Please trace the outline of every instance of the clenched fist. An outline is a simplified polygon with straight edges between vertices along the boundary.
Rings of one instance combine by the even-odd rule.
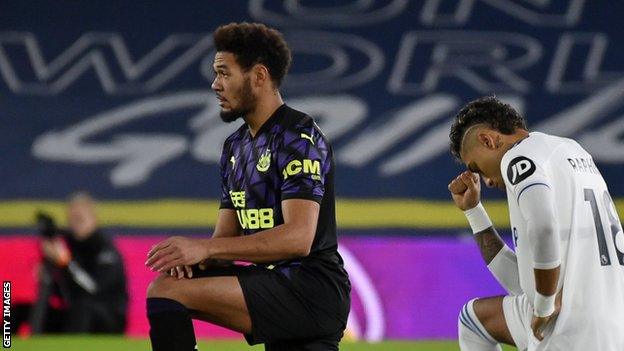
[[[480,193],[481,187],[479,174],[466,171],[459,175],[449,183],[448,188],[457,207],[463,211],[465,211],[474,207],[480,202]]]

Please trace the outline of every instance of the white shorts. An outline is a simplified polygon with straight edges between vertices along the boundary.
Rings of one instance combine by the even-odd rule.
[[[544,331],[544,340],[541,342],[534,336],[531,327],[531,322],[533,314],[533,309],[525,293],[517,296],[505,296],[503,300],[503,311],[506,323],[509,330],[518,350],[522,351],[527,350],[531,351],[538,350],[542,350],[546,346],[554,328],[554,323],[550,323]]]

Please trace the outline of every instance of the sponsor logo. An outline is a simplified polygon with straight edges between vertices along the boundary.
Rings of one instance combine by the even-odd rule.
[[[230,196],[232,203],[235,208],[244,208],[245,206],[245,191],[240,191],[236,192],[232,191],[229,191]]]
[[[534,173],[536,169],[534,162],[524,156],[520,156],[513,159],[510,163],[507,170],[507,176],[512,185],[515,185],[526,179]]]
[[[285,180],[290,177],[302,173],[306,174],[310,174],[314,180],[321,180],[320,173],[320,161],[314,160],[304,159],[303,161],[297,160],[293,160],[289,162],[282,172],[283,174],[283,179]]]
[[[313,145],[315,144],[313,138],[311,136],[304,133],[301,133],[301,138],[309,140]]]
[[[274,213],[272,208],[263,208],[259,209],[242,209],[236,211],[238,219],[242,229],[249,229],[253,230],[258,229],[269,229],[274,227]]]

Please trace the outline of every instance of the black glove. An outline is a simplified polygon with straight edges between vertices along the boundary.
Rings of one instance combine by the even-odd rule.
[[[54,219],[49,215],[41,211],[38,211],[35,216],[38,229],[41,235],[46,238],[51,238],[57,235],[57,228],[55,224]]]

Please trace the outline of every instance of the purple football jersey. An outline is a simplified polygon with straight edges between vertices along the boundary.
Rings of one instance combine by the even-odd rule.
[[[333,183],[334,167],[332,150],[324,135],[311,117],[282,104],[264,124],[253,138],[246,124],[242,126],[225,141],[221,161],[222,190],[221,207],[235,210],[244,235],[250,235],[284,223],[281,204],[284,199],[306,199],[318,202],[321,206],[315,238],[309,256],[305,258],[275,264],[295,263],[317,259],[336,263],[342,267],[342,261],[337,252],[334,187]]]

